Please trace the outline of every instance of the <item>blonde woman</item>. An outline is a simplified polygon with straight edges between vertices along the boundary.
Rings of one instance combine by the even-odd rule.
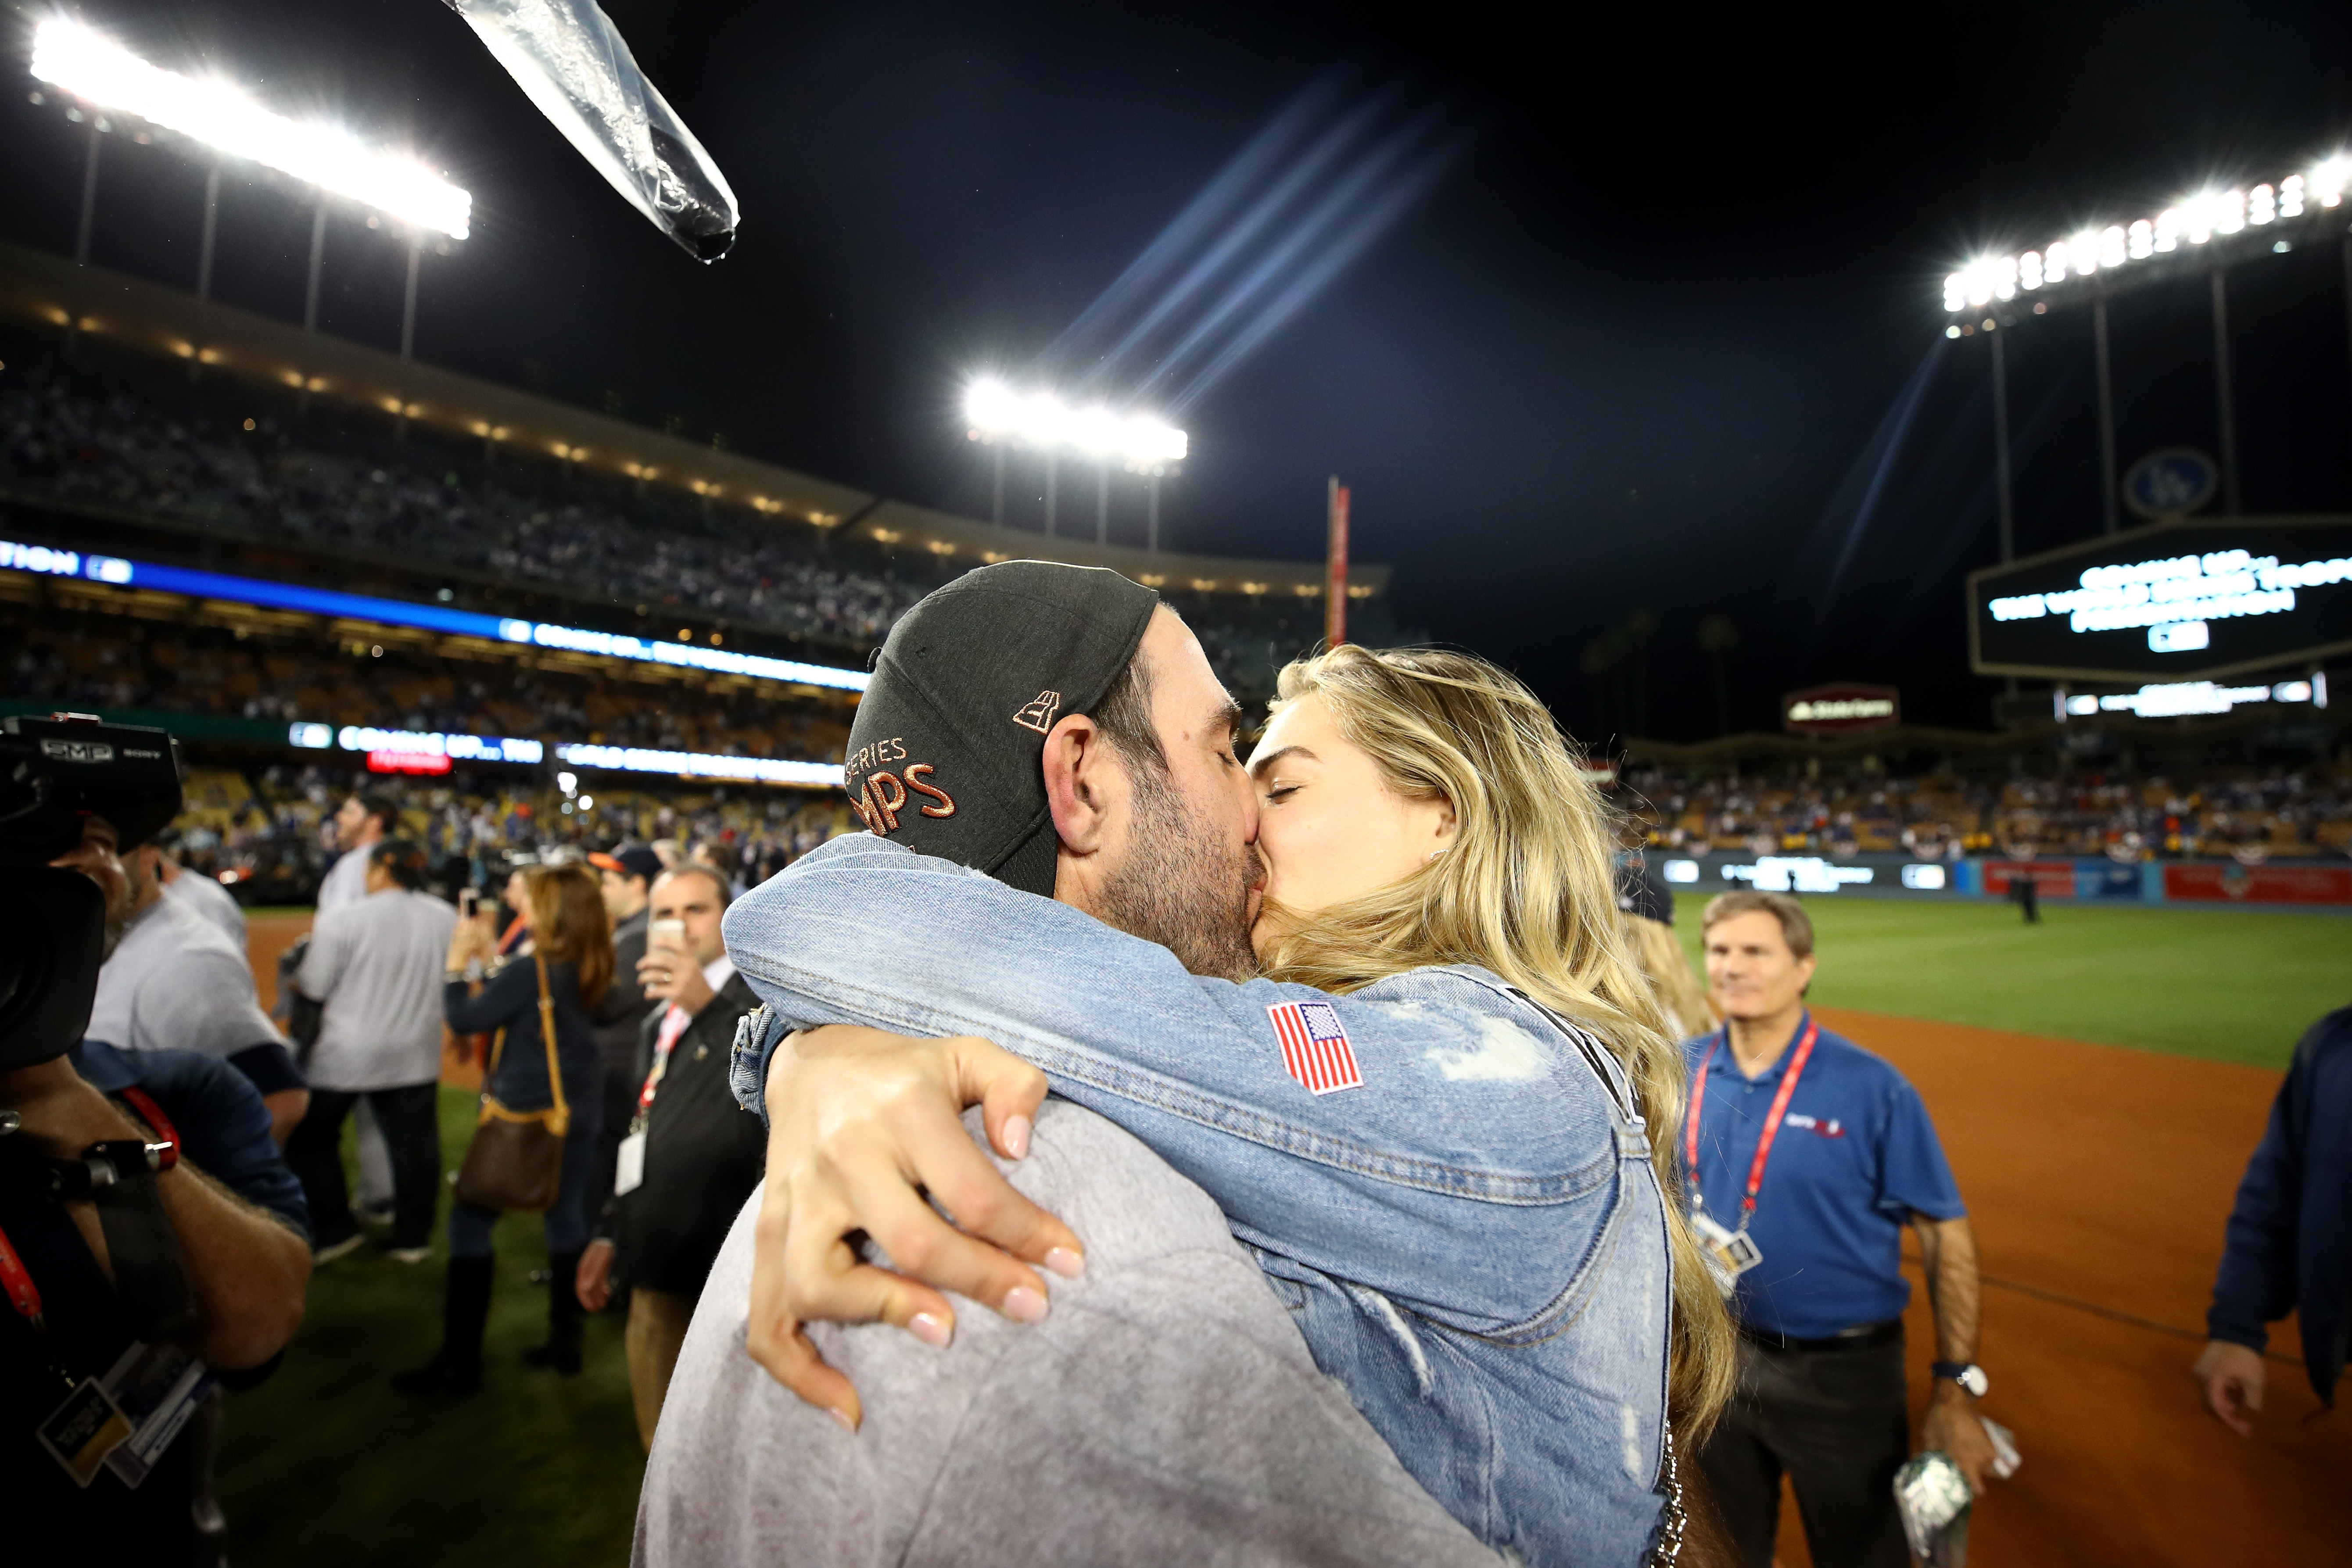
[[[1619,901],[1622,925],[1629,953],[1652,987],[1668,1032],[1676,1040],[1688,1040],[1715,1029],[1717,1021],[1706,995],[1674,932],[1672,893],[1643,871],[1630,867],[1621,870]]]
[[[512,1113],[541,1112],[557,1104],[557,1086],[566,1111],[560,1189],[543,1221],[551,1269],[549,1343],[525,1354],[527,1362],[569,1375],[581,1371],[581,1310],[572,1284],[591,1226],[584,1204],[593,1168],[602,1098],[593,1015],[613,977],[614,945],[599,879],[584,864],[528,866],[515,873],[518,918],[525,941],[517,955],[498,957],[499,934],[485,917],[460,921],[450,939],[445,989],[445,1019],[457,1033],[498,1033],[501,1042],[483,1092]],[[448,1229],[451,1257],[446,1279],[443,1345],[429,1363],[393,1379],[404,1392],[467,1394],[479,1385],[481,1345],[493,1279],[492,1233],[498,1211],[453,1201]],[[555,1037],[551,1053],[541,1026],[550,1018]],[[559,1071],[551,1081],[551,1054]]]
[[[1136,1134],[1216,1200],[1314,1352],[1423,1488],[1486,1544],[1531,1563],[1633,1563],[1671,1547],[1680,1531],[1674,1448],[1704,1432],[1729,1393],[1728,1323],[1683,1215],[1672,1132],[1682,1115],[1684,1065],[1619,925],[1602,806],[1545,707],[1507,674],[1463,654],[1343,648],[1290,666],[1247,773],[1265,895],[1251,937],[1266,977],[1239,982],[1187,973],[1171,953],[1055,902],[871,834],[835,840],[739,901],[726,925],[730,955],[777,1018],[819,1029],[787,1048],[769,1101],[815,1137],[773,1144],[760,1267],[839,1271],[851,1309],[797,1316],[880,1317],[938,1339],[952,1312],[943,1295],[850,1262],[840,1232],[865,1228],[898,1259],[937,1258],[928,1279],[994,1303],[934,1240],[912,1182],[959,1194],[933,1156],[969,1141],[950,1118],[935,1123],[932,1150],[889,1146],[888,1117],[861,1112],[915,1081],[978,1085],[1024,1071],[973,1040],[876,1040],[876,1029],[988,1037],[1043,1070],[1052,1087]],[[1125,746],[1139,824],[1173,807],[1168,770],[1182,737],[1155,716],[1157,764]],[[819,1081],[798,1071],[829,1038],[856,1041],[856,1071]],[[739,1048],[739,1095],[758,1098],[773,1019]],[[761,1358],[803,1394],[827,1398],[805,1354]],[[956,1064],[930,1080],[893,1075],[889,1051]],[[1162,883],[1213,866],[1167,854]],[[999,1145],[1022,1144],[989,1097]],[[1006,1297],[999,1311],[1034,1313],[1044,1303]],[[752,1349],[764,1327],[755,1282]],[[1022,1254],[1055,1268],[1042,1244]]]

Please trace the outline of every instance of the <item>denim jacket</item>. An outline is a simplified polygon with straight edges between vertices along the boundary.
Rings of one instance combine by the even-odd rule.
[[[1658,1524],[1671,1278],[1664,1205],[1625,1074],[1597,1041],[1568,1029],[1489,972],[1467,966],[1418,969],[1338,998],[1302,986],[1197,977],[1165,949],[950,862],[860,834],[835,839],[735,902],[723,923],[729,954],[767,1007],[740,1032],[733,1072],[738,1099],[758,1112],[773,1045],[791,1029],[843,1021],[925,1037],[986,1037],[1046,1071],[1055,1090],[1125,1127],[1212,1196],[1293,1315],[1320,1368],[1338,1379],[1422,1486],[1483,1541],[1531,1564],[1625,1565],[1640,1562]],[[1335,1011],[1361,1085],[1317,1093],[1289,1073],[1272,1009],[1304,1001]]]

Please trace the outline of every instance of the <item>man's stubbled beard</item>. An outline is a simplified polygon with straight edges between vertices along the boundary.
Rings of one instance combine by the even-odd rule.
[[[1260,967],[1250,940],[1249,894],[1260,877],[1258,860],[1247,845],[1222,843],[1213,827],[1189,815],[1167,772],[1158,759],[1121,755],[1133,791],[1135,816],[1127,855],[1101,892],[1099,916],[1118,930],[1166,946],[1194,974],[1241,981],[1256,977]]]

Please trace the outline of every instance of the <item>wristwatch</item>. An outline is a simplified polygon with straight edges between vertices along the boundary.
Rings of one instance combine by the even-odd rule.
[[[1979,1364],[1937,1361],[1931,1364],[1931,1375],[1936,1378],[1951,1380],[1972,1396],[1982,1398],[1989,1389],[1989,1377]]]

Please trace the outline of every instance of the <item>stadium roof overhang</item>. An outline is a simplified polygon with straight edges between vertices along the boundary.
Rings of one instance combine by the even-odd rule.
[[[1165,591],[1312,598],[1323,593],[1324,564],[1186,555],[1039,536],[900,502],[336,338],[305,332],[292,324],[26,247],[0,243],[0,310],[217,367],[226,374],[373,409],[456,435],[471,435],[514,452],[641,482],[670,486],[776,520],[836,529],[881,546],[967,565],[1010,559],[1045,559],[1110,568]],[[1386,591],[1389,567],[1354,563],[1349,570],[1351,597],[1370,597]]]

